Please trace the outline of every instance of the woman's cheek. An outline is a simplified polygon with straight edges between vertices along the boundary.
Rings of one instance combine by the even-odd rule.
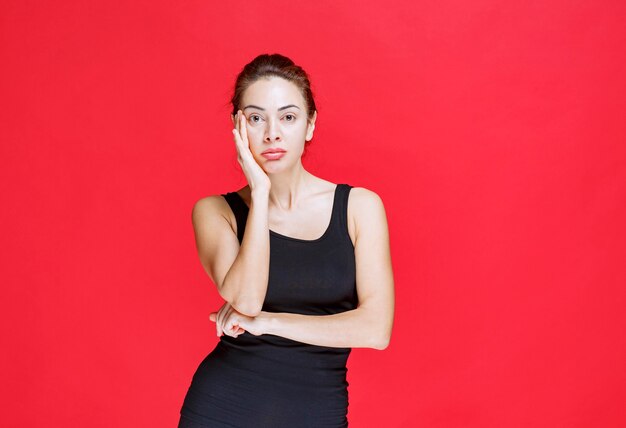
[[[263,133],[261,129],[260,128],[248,125],[247,127],[247,131],[248,139],[250,142],[250,144],[254,144],[257,145],[261,143],[263,138]]]
[[[264,160],[263,155],[262,157],[261,153],[264,149],[263,144],[259,142],[258,142],[254,139],[249,138],[250,150],[257,164],[262,165]]]

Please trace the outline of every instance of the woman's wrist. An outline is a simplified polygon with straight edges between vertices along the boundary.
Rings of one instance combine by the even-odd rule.
[[[259,315],[256,318],[256,322],[260,322],[260,326],[261,334],[273,334],[274,329],[275,319],[271,312],[261,311]]]
[[[264,201],[262,202],[267,202],[269,199],[269,189],[260,188],[256,188],[251,190],[251,198],[253,202]]]

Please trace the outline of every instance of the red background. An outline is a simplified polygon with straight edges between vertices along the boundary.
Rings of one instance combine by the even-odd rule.
[[[384,351],[355,349],[349,363],[351,427],[626,427],[626,267],[626,7],[624,1],[548,1],[333,2],[81,1],[3,1],[0,11],[0,171],[2,238],[2,427],[173,427],[194,369],[217,342],[208,313],[220,306],[218,294],[199,264],[193,240],[190,209],[198,198],[244,186],[233,146],[228,102],[236,73],[257,54],[279,52],[291,57],[311,74],[319,110],[316,135],[304,162],[310,171],[326,179],[371,188],[383,198],[388,216],[398,302],[392,344]]]

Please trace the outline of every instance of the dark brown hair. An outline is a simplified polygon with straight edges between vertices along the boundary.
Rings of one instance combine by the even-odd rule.
[[[311,120],[316,109],[310,82],[307,73],[290,59],[280,54],[261,54],[246,65],[238,75],[235,83],[234,92],[231,101],[233,107],[232,114],[235,115],[240,108],[241,99],[245,90],[256,81],[262,78],[267,78],[275,76],[280,77],[295,84],[299,89],[305,101],[308,119]]]

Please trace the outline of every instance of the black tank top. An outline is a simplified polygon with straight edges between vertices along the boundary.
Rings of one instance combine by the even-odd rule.
[[[198,367],[181,410],[182,416],[210,426],[301,427],[347,427],[348,388],[346,363],[352,348],[343,348],[316,346],[269,334],[257,336],[245,332],[236,338],[223,335],[215,348]],[[338,183],[335,190],[330,224],[320,238],[312,240],[304,240],[283,235],[270,230],[270,259],[268,288],[262,310],[269,312],[286,312],[310,315],[324,315],[342,312],[357,308],[356,273],[354,249],[347,227],[347,203],[351,185]],[[235,191],[223,195],[233,211],[237,221],[237,231],[239,242],[243,239],[248,212],[247,204]]]
[[[355,308],[356,302],[356,292],[354,248],[347,228],[347,203],[351,186],[344,184],[338,184],[335,190],[331,217],[329,225],[321,237],[313,240],[304,240],[283,235],[270,230],[270,263],[268,289],[262,310],[272,312],[289,312],[312,315],[331,314]],[[236,216],[238,238],[241,245],[248,213],[248,207],[238,193],[231,192],[224,195]]]

